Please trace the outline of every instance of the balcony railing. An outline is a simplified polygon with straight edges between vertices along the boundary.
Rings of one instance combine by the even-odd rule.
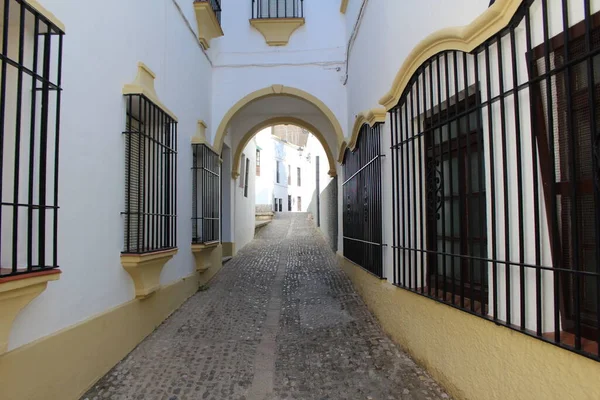
[[[252,0],[252,18],[255,19],[284,18],[304,18],[303,0]]]

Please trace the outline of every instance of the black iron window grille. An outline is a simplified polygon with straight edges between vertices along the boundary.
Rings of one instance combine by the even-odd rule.
[[[568,0],[560,2],[525,0],[508,26],[470,53],[447,51],[435,55],[418,68],[391,114],[394,266],[394,281],[396,285],[593,359],[600,359],[600,147],[600,13],[591,10],[590,1]]]
[[[193,147],[193,164],[192,168],[193,182],[192,190],[193,194],[192,203],[192,243],[197,244],[202,244],[220,241],[221,183],[221,160],[218,154],[204,144],[195,144]]]
[[[124,134],[125,144],[125,180],[124,247],[123,254],[140,254],[176,248],[177,222],[176,218],[177,198],[176,192],[177,162],[177,123],[173,118],[144,95],[136,94],[124,95],[126,106],[126,121]]]
[[[256,176],[260,176],[261,170],[261,150],[257,149],[256,152]]]
[[[288,165],[288,176],[287,174],[288,182],[288,186],[291,186],[292,184],[292,180],[291,165]]]
[[[301,168],[299,167],[297,167],[297,186],[300,187],[301,187]]]
[[[360,130],[356,148],[354,152],[346,151],[343,164],[343,169],[345,180],[343,184],[344,213],[343,220],[343,242],[344,256],[380,278],[384,277],[383,268],[382,211],[381,159],[382,159],[380,139],[381,124],[377,124],[372,128],[365,124]]]
[[[1,173],[0,196],[0,278],[58,268],[58,194],[59,154],[62,66],[63,31],[24,0],[0,0],[1,19],[0,82],[0,169]]]
[[[280,18],[304,18],[304,9],[303,0],[252,0],[252,18],[255,19]]]
[[[280,161],[276,161],[276,183],[280,183]]]
[[[248,197],[249,181],[249,173],[250,165],[250,161],[247,157],[245,167],[244,186],[244,197]]]

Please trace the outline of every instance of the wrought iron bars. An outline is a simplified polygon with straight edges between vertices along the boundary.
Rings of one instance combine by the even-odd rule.
[[[303,0],[252,0],[252,19],[279,18],[304,18],[304,9]]]
[[[209,147],[204,144],[195,144],[193,147],[193,165],[192,169],[193,179],[192,224],[193,229],[192,234],[192,243],[197,244],[201,244],[220,241],[220,219],[221,203],[220,199],[221,181],[220,175],[221,167],[221,160],[218,154],[214,153]]]
[[[140,254],[176,248],[177,218],[177,123],[173,118],[144,95],[132,94],[124,96],[126,105],[126,128],[123,133],[125,142],[125,176],[124,247],[123,253]]]
[[[61,96],[63,31],[26,2],[21,0],[0,0],[0,47],[0,169],[2,173],[0,189],[0,278],[8,276],[30,273],[58,267],[58,193],[59,151]]]
[[[600,13],[586,0],[565,0],[558,2],[526,0],[508,26],[469,54],[451,50],[435,55],[418,68],[391,114],[394,229],[394,282],[399,286],[572,351],[600,360],[600,211],[600,136],[597,131],[600,120]],[[550,20],[549,15],[561,17]]]
[[[360,131],[356,149],[353,153],[346,149],[343,166],[345,180],[342,185],[343,189],[344,209],[343,226],[344,256],[358,265],[379,277],[383,277],[382,210],[381,163],[380,131],[382,126],[378,124],[371,128],[367,125],[363,126]]]

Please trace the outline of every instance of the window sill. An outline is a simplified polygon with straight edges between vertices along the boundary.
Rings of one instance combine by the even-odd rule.
[[[287,45],[292,34],[292,33],[305,24],[305,18],[265,18],[263,19],[251,19],[249,23],[264,36],[266,43],[270,46],[283,46]]]
[[[195,257],[196,269],[198,272],[203,273],[213,267],[222,265],[222,244],[219,242],[208,242],[210,243],[196,244],[191,244],[191,250]]]
[[[14,321],[16,317],[22,309],[45,290],[49,281],[54,281],[59,279],[61,271],[57,269],[49,270],[15,276],[7,277],[0,279],[0,308],[2,311],[0,314],[0,355],[7,351],[10,332]]]
[[[214,11],[213,11],[212,7],[208,1],[195,1],[194,7],[198,31],[198,39],[205,50],[210,47],[210,41],[214,38],[220,37],[224,35],[223,31]]]
[[[123,267],[130,275],[134,282],[136,298],[142,299],[149,296],[160,288],[160,276],[163,268],[170,259],[179,251],[175,248],[170,250],[154,252],[145,254],[121,254],[121,263]]]

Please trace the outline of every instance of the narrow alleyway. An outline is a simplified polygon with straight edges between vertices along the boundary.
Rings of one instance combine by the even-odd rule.
[[[433,380],[386,337],[342,271],[337,267],[335,256],[306,214],[278,214],[276,219],[258,233],[255,240],[230,261],[210,284],[191,298],[131,353],[92,388],[82,399],[144,400],[227,399],[263,400],[274,399],[439,399],[448,397]]]

